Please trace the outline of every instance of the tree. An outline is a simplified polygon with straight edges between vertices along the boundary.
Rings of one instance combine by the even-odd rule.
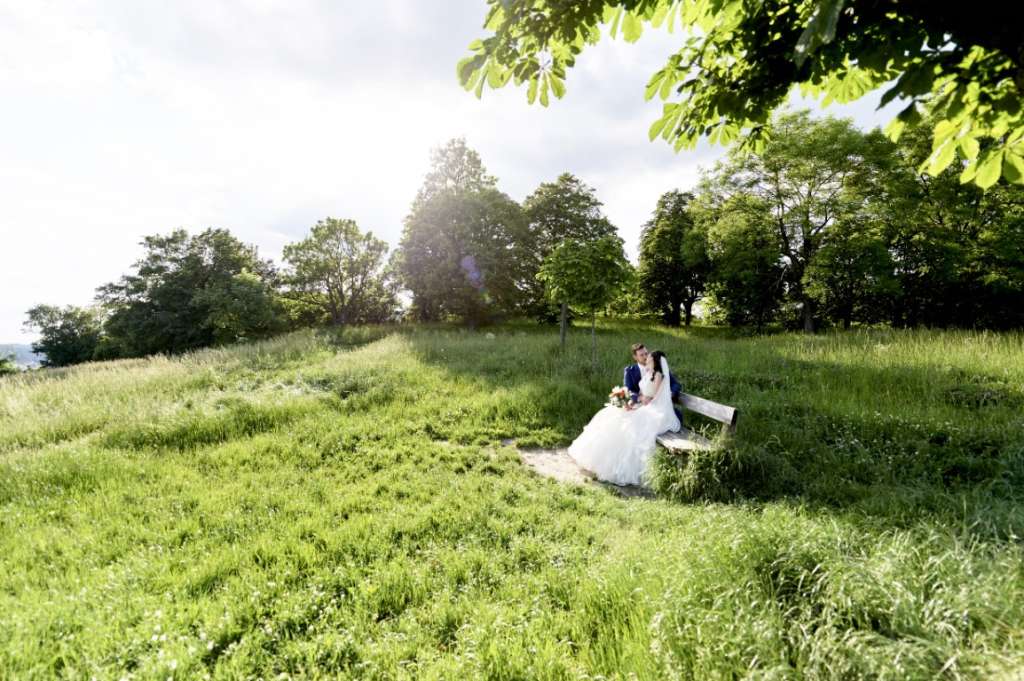
[[[490,0],[485,27],[494,34],[470,45],[471,54],[459,63],[456,71],[463,86],[481,96],[484,88],[527,84],[527,100],[547,106],[550,94],[563,97],[565,75],[583,49],[601,38],[601,24],[608,25],[613,38],[621,31],[628,43],[639,39],[645,26],[673,28],[677,20],[688,38],[648,82],[645,97],[665,100],[662,116],[650,128],[650,138],[663,137],[678,149],[694,147],[701,136],[725,144],[741,138],[743,145],[756,149],[767,139],[770,114],[785,102],[794,85],[824,101],[850,102],[889,84],[881,103],[900,98],[908,102],[887,129],[895,139],[907,125],[919,123],[922,111],[932,116],[932,149],[924,166],[933,176],[950,166],[957,148],[963,151],[968,162],[959,178],[987,188],[1002,176],[1013,183],[1024,183],[1024,40],[1015,3],[991,0],[969,3],[936,3],[923,0],[880,2],[861,0],[777,0],[769,2],[642,0],[567,2],[559,0]],[[983,150],[980,140],[990,140]]]
[[[431,166],[414,201],[414,210],[417,205],[429,200],[434,196],[448,192],[474,192],[496,188],[497,179],[488,174],[478,153],[468,146],[464,138],[450,139],[446,144],[431,151]]]
[[[61,367],[94,360],[102,336],[101,317],[96,309],[71,306],[60,307],[49,305],[37,305],[27,312],[26,329],[39,333],[40,339],[32,344],[32,352],[44,355],[42,366]]]
[[[554,182],[542,183],[524,202],[523,206],[530,227],[534,273],[538,271],[543,262],[559,244],[568,239],[583,242],[587,242],[616,234],[616,229],[603,214],[602,203],[598,200],[594,190],[571,173],[563,173]],[[542,319],[550,317],[547,298],[542,280],[532,276],[530,281],[533,285],[529,294],[529,307],[534,314]],[[562,304],[559,311],[561,337],[564,343],[568,322],[568,305]]]
[[[844,328],[849,329],[853,321],[876,322],[888,320],[893,300],[899,295],[899,284],[894,273],[894,263],[883,235],[867,224],[839,224],[810,263],[804,275],[804,288],[823,316],[841,322]]]
[[[243,341],[253,338],[265,337],[282,328],[282,322],[274,291],[258,276],[246,269],[218,285],[206,287],[197,291],[192,300],[195,306],[209,310],[205,321],[211,329],[213,345]]]
[[[867,136],[846,119],[811,119],[807,111],[780,115],[773,123],[773,135],[760,152],[751,155],[734,148],[727,160],[705,179],[705,191],[722,199],[745,194],[758,200],[750,202],[739,202],[734,205],[768,211],[785,267],[787,296],[800,307],[804,331],[814,332],[816,323],[816,300],[805,289],[804,274],[833,227],[840,221],[850,219],[862,208],[864,198],[861,190],[867,183],[863,176],[872,172],[876,144],[888,144],[879,135]]]
[[[645,308],[647,302],[643,292],[640,288],[637,268],[631,263],[627,263],[626,274],[612,298],[605,308],[604,313],[609,316],[626,317],[642,317],[649,314]]]
[[[746,195],[732,198],[723,205],[707,212],[703,218],[709,221],[708,235],[712,272],[709,284],[714,303],[722,312],[726,322],[734,326],[751,325],[761,331],[778,309],[782,299],[784,270],[777,237],[768,216],[768,207],[758,199]]]
[[[165,236],[157,235],[144,238],[145,255],[136,263],[134,272],[98,289],[97,298],[109,313],[104,327],[108,337],[104,351],[112,356],[133,357],[163,352],[175,353],[227,341],[235,337],[256,337],[270,334],[279,327],[276,305],[276,272],[270,261],[260,259],[256,248],[242,243],[224,229],[208,229],[192,237],[184,230],[177,230]],[[244,304],[235,299],[236,294],[244,296]]]
[[[0,355],[0,376],[16,373],[18,370],[14,362],[14,355]]]
[[[385,268],[387,244],[370,233],[363,234],[353,220],[340,220],[328,217],[313,227],[309,236],[301,241],[284,246],[283,255],[290,268],[286,277],[290,296],[312,306],[322,309],[332,324],[380,322],[392,318],[397,307],[394,291]]]
[[[892,323],[901,326],[926,325],[1006,328],[1024,326],[1024,187],[1002,183],[983,192],[977,186],[960,184],[957,170],[952,167],[933,177],[920,171],[920,164],[930,153],[931,144],[924,130],[909,130],[891,151],[891,161],[875,179],[877,185],[868,193],[870,220],[880,225],[900,287],[891,310]]]
[[[630,266],[624,254],[621,239],[615,236],[607,236],[596,240],[588,241],[566,240],[556,247],[544,262],[537,276],[544,282],[549,296],[553,302],[564,303],[590,313],[592,320],[592,365],[596,370],[597,358],[596,333],[596,314],[612,302],[615,297],[620,294],[622,285],[630,277]],[[561,344],[564,351],[564,336]]]
[[[406,219],[396,261],[404,286],[412,293],[412,311],[419,320],[430,321],[453,317],[475,324],[487,321],[497,314],[516,314],[522,310],[529,290],[531,239],[526,219],[519,204],[495,188],[493,178],[487,175],[477,155],[459,139],[434,153],[434,164]]]
[[[691,324],[693,304],[704,295],[710,268],[707,250],[706,233],[697,228],[687,206],[694,195],[673,190],[665,193],[659,198],[653,218],[644,226],[641,234],[638,275],[640,289],[644,293],[646,306],[661,316],[664,323],[678,327],[682,316],[687,327]]]

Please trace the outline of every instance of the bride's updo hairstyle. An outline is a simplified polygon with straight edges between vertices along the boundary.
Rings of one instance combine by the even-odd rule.
[[[653,360],[653,373],[657,374],[662,373],[661,359],[666,359],[665,353],[659,350],[656,350],[650,355]]]

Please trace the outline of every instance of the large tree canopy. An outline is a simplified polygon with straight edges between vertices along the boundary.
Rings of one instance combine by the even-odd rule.
[[[97,359],[97,350],[102,336],[101,317],[96,309],[71,306],[61,307],[50,305],[37,305],[27,312],[26,328],[39,333],[39,339],[31,345],[33,352],[45,355],[41,365],[56,367],[72,365]]]
[[[283,257],[290,268],[285,279],[290,288],[289,295],[308,305],[322,309],[332,324],[380,322],[392,318],[398,305],[385,265],[387,244],[370,233],[362,233],[354,220],[341,220],[329,217],[316,224],[304,240],[284,246]]]
[[[396,266],[405,287],[412,295],[412,313],[423,322],[455,317],[472,324],[488,321],[498,316],[520,312],[529,285],[527,280],[532,274],[529,252],[531,237],[521,206],[496,188],[496,180],[486,172],[478,154],[461,139],[455,139],[433,152],[432,165],[406,219],[396,258]]]
[[[935,177],[919,172],[920,161],[931,152],[926,129],[911,129],[895,144],[876,132],[862,133],[849,121],[807,118],[806,114],[787,114],[775,118],[772,138],[759,154],[733,153],[704,177],[698,196],[690,206],[696,223],[707,229],[711,258],[710,287],[718,317],[733,324],[762,326],[776,320],[785,326],[811,328],[818,325],[891,322],[895,326],[941,326],[1020,328],[1024,312],[1024,186],[1002,183],[987,190],[959,182],[957,169],[950,168]]]
[[[887,129],[896,139],[906,125],[919,123],[922,112],[932,115],[932,150],[921,166],[936,175],[951,164],[959,148],[967,162],[960,178],[988,188],[1001,177],[1024,184],[1024,40],[1015,3],[996,0],[951,3],[920,0],[625,0],[490,0],[485,27],[494,34],[470,44],[472,54],[458,64],[458,78],[480,97],[485,86],[499,88],[510,80],[527,86],[527,98],[547,106],[550,94],[563,97],[566,73],[585,46],[598,42],[604,24],[614,38],[619,32],[629,42],[639,39],[645,27],[682,27],[688,36],[647,84],[646,97],[664,99],[663,115],[651,126],[650,138],[661,136],[680,148],[692,148],[702,136],[724,144],[740,138],[745,146],[759,148],[770,133],[767,125],[774,110],[784,103],[794,85],[827,102],[850,102],[884,86],[883,104],[899,97],[908,103]]]
[[[107,346],[104,351],[117,356],[140,356],[162,352],[175,353],[224,342],[270,334],[278,328],[274,291],[277,273],[271,262],[260,258],[255,247],[242,243],[225,229],[208,229],[195,236],[179,229],[167,234],[144,237],[145,255],[135,265],[135,271],[99,288],[96,297],[110,313],[105,325]]]
[[[532,256],[532,269],[537,272],[545,259],[564,241],[571,240],[586,243],[608,236],[616,236],[616,229],[603,213],[601,201],[597,197],[595,190],[570,173],[563,173],[553,182],[542,183],[524,202],[523,207],[529,223],[532,243],[526,255]],[[542,280],[534,278],[529,283],[528,305],[531,312],[543,321],[551,318],[551,310]],[[568,321],[568,306],[564,301],[560,304],[561,330],[563,342]]]
[[[788,292],[801,309],[805,330],[814,331],[816,299],[808,294],[803,276],[837,225],[853,220],[862,207],[864,199],[860,186],[868,183],[875,170],[875,157],[883,154],[874,147],[890,144],[876,133],[865,135],[848,120],[830,118],[813,120],[806,111],[778,116],[772,123],[773,137],[757,155],[735,151],[704,178],[703,189],[713,202],[756,211],[755,221],[768,220],[772,225],[784,265]],[[731,198],[742,195],[753,197],[758,201],[729,202]]]
[[[695,302],[704,296],[710,269],[706,231],[697,227],[689,209],[689,204],[694,198],[692,194],[673,190],[663,194],[659,199],[652,219],[644,225],[641,235],[639,254],[638,283],[643,295],[645,307],[661,316],[663,321],[672,326],[678,326],[682,318],[689,327]]]

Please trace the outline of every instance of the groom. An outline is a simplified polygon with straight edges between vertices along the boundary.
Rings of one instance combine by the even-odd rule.
[[[630,407],[634,408],[641,399],[639,394],[642,372],[646,370],[646,364],[648,357],[648,351],[643,343],[636,343],[631,346],[632,354],[635,363],[626,367],[624,371],[623,383],[630,395]],[[681,391],[681,384],[676,380],[675,375],[670,372],[670,387],[673,403],[679,398]],[[683,422],[682,415],[678,408],[673,407],[681,425]]]

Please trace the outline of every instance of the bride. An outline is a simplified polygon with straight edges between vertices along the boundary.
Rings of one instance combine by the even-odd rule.
[[[656,436],[667,431],[678,431],[681,426],[672,406],[668,364],[664,352],[656,351],[649,355],[640,383],[642,406],[627,408],[607,406],[598,412],[568,449],[569,455],[583,468],[595,474],[598,479],[620,485],[637,485],[643,482],[649,461],[656,447]]]

